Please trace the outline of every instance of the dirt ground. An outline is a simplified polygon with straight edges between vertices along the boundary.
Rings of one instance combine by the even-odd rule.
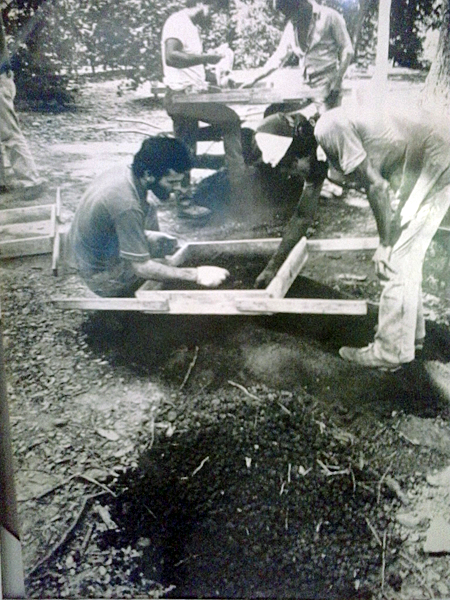
[[[428,338],[416,361],[393,374],[367,370],[342,362],[337,351],[341,345],[363,345],[372,339],[380,288],[372,269],[370,252],[315,253],[291,288],[289,296],[319,298],[343,297],[370,300],[366,317],[317,316],[185,317],[133,313],[120,315],[57,309],[50,300],[57,295],[75,296],[86,293],[74,273],[65,268],[57,278],[52,275],[49,255],[3,260],[0,264],[3,333],[25,569],[28,597],[124,598],[128,597],[333,598],[442,598],[450,596],[450,542],[444,538],[450,519],[450,479],[438,486],[429,476],[450,464],[449,398],[450,356],[447,249],[436,239],[428,252],[423,275]],[[110,131],[119,127],[136,130],[139,125],[118,123],[117,118],[140,119],[166,131],[171,125],[160,104],[135,91],[117,93],[118,81],[87,84],[80,92],[79,111],[56,114],[21,113],[21,122],[41,171],[49,183],[47,193],[33,204],[53,203],[58,185],[61,190],[64,220],[69,221],[89,180],[104,168],[129,160],[144,137],[139,133]],[[217,213],[203,228],[178,220],[173,204],[161,208],[161,227],[185,240],[279,237],[295,197],[283,203]],[[372,236],[377,230],[364,195],[350,189],[341,197],[323,198],[311,237]],[[233,277],[241,287],[251,287],[263,264],[243,260]],[[424,545],[437,525],[446,551],[428,552]],[[410,83],[399,82],[391,94],[398,100],[418,90]],[[242,117],[257,121],[263,107],[240,107]],[[0,208],[17,206],[8,195],[1,195]]]

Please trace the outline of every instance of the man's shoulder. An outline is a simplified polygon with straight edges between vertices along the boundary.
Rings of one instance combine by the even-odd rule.
[[[351,127],[354,125],[351,121],[346,111],[341,106],[327,111],[321,115],[316,124],[314,130],[315,136],[320,145],[323,143],[325,139],[330,139],[337,130],[341,131]]]
[[[164,24],[164,28],[170,27],[174,25],[176,25],[181,22],[184,22],[189,18],[186,13],[185,9],[183,9],[175,12],[169,15]]]
[[[108,169],[101,174],[92,182],[87,191],[87,195],[107,205],[121,204],[123,205],[127,204],[135,198],[130,167],[125,165],[121,165]]]

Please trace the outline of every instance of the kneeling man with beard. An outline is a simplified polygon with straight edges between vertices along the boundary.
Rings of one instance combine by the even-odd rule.
[[[115,167],[107,171],[94,180],[86,191],[76,212],[70,234],[73,259],[81,277],[90,289],[101,297],[132,297],[145,280],[191,282],[206,287],[217,288],[230,274],[224,269],[212,266],[202,266],[195,268],[176,267],[166,263],[164,257],[173,253],[177,246],[177,239],[158,230],[157,206],[169,197],[171,192],[181,191],[182,182],[191,165],[189,155],[184,145],[177,140],[163,137],[147,138],[135,156],[131,166]]]

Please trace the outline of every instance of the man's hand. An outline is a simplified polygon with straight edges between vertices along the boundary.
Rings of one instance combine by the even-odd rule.
[[[392,247],[380,244],[377,249],[372,259],[375,265],[375,269],[376,273],[380,280],[384,281],[389,280],[392,275],[395,274],[395,270],[390,266],[390,258],[392,251]]]
[[[254,286],[257,289],[265,289],[268,285],[275,275],[277,273],[273,269],[266,267],[259,275],[256,280]]]
[[[145,233],[148,243],[150,255],[154,258],[161,258],[174,253],[178,246],[178,241],[174,236],[157,231],[146,230]]]
[[[209,53],[204,55],[204,63],[207,64],[214,65],[219,63],[224,57],[224,55],[220,54],[213,53]]]
[[[219,286],[229,277],[230,273],[226,269],[218,267],[212,266],[201,266],[196,268],[197,274],[197,283],[202,286],[211,288],[215,288]]]

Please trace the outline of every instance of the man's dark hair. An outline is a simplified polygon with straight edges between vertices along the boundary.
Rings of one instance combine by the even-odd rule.
[[[299,0],[273,0],[273,8],[276,10],[284,12],[291,12],[298,9],[300,4]]]
[[[179,173],[183,173],[191,168],[191,162],[188,151],[184,145],[178,140],[172,138],[162,137],[151,137],[144,140],[140,149],[134,157],[132,166],[133,172],[136,177],[140,177],[147,173],[154,176],[156,179],[160,179],[172,169]]]
[[[294,118],[293,136],[291,144],[279,164],[280,168],[284,166],[289,167],[295,159],[307,157],[311,157],[311,168],[308,176],[308,180],[313,181],[317,179],[322,178],[324,173],[327,169],[326,163],[317,160],[317,142],[314,133],[314,126],[312,122],[303,115],[297,113]]]

